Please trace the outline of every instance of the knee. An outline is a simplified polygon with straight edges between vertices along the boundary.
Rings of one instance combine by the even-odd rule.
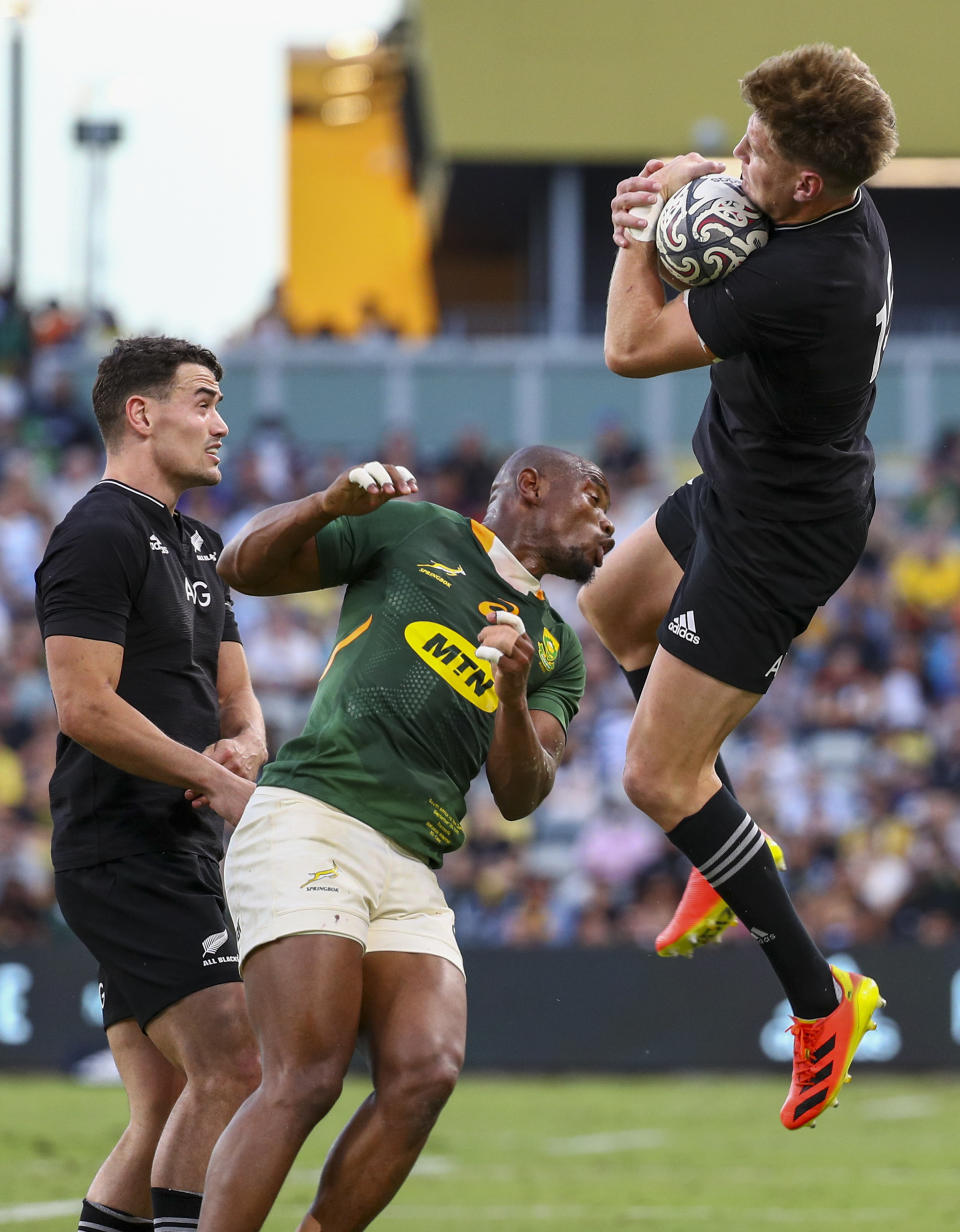
[[[132,1088],[127,1091],[130,1108],[130,1130],[134,1133],[142,1133],[149,1137],[158,1138],[168,1118],[184,1087],[185,1079],[182,1073],[171,1068],[170,1075],[146,1089]]]
[[[271,1072],[265,1071],[261,1089],[264,1097],[273,1105],[311,1128],[321,1120],[337,1102],[342,1091],[344,1073],[342,1065],[327,1060],[303,1063]]]
[[[672,816],[676,807],[675,793],[669,780],[656,772],[656,767],[641,758],[636,757],[628,760],[624,767],[623,780],[624,791],[633,805],[659,824],[664,825],[673,820]]]
[[[199,1086],[203,1087],[205,1097],[213,1101],[229,1103],[236,1109],[258,1086],[261,1079],[261,1068],[258,1050],[252,1041],[230,1048],[226,1048],[212,1061],[204,1065],[189,1077],[190,1085],[195,1089]]]
[[[407,1057],[387,1067],[377,1076],[376,1089],[377,1102],[381,1109],[390,1119],[406,1123],[416,1132],[431,1128],[453,1091],[459,1076],[463,1059],[462,1050],[452,1049],[417,1058]]]

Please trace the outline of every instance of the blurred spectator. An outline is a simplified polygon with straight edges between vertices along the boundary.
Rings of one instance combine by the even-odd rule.
[[[53,472],[44,482],[44,502],[52,523],[57,525],[77,501],[99,481],[103,473],[104,461],[100,445],[77,443],[66,447],[58,459]]]
[[[15,285],[8,283],[0,288],[0,373],[22,378],[26,376],[33,348],[32,329],[29,315],[18,299]]]
[[[32,612],[34,592],[33,573],[41,557],[52,526],[50,515],[26,466],[8,464],[7,472],[0,482],[0,581],[8,597],[18,606]]]
[[[452,451],[443,456],[427,477],[428,499],[457,510],[467,516],[481,520],[485,511],[492,482],[503,459],[491,455],[481,431],[468,427],[458,437]]]
[[[88,395],[81,397],[76,389],[73,376],[67,370],[54,373],[49,389],[28,399],[26,410],[30,429],[27,444],[36,450],[51,451],[55,457],[57,452],[79,443],[95,450],[99,447],[100,438]]]
[[[933,620],[947,617],[960,600],[960,547],[949,526],[939,523],[931,523],[914,532],[895,555],[890,568],[894,599],[899,608],[902,623],[910,629],[923,629]]]
[[[245,637],[245,650],[252,681],[263,711],[271,747],[275,749],[288,739],[299,734],[304,725],[323,665],[322,649],[317,639],[305,630],[295,610],[289,603],[278,600],[265,606],[265,620]]]
[[[829,949],[899,937],[930,946],[960,942],[960,429],[949,429],[920,468],[915,482],[881,501],[861,564],[790,651],[761,711],[750,716],[723,748],[738,793],[759,823],[783,840],[797,905],[820,943]],[[624,808],[620,769],[634,705],[620,672],[576,611],[576,587],[549,580],[549,599],[582,636],[589,682],[552,793],[532,817],[507,824],[481,782],[469,794],[465,846],[446,861],[441,876],[464,945],[635,945],[649,950],[678,898],[688,871],[656,826]],[[116,328],[49,303],[30,321],[8,289],[0,294],[0,944],[33,938],[50,926],[49,821],[47,790],[57,726],[33,614],[33,572],[51,527],[102,475],[102,458],[87,399],[67,376],[94,329]],[[248,658],[269,721],[273,746],[299,727],[335,638],[336,597],[318,591],[285,602],[236,596]],[[333,451],[303,451],[280,417],[267,417],[245,436],[231,436],[223,484],[193,494],[197,513],[223,528],[225,539],[265,505],[321,488],[356,459]],[[481,518],[499,460],[475,428],[462,434],[439,464],[417,456],[416,438],[397,432],[367,452],[409,465],[420,481],[420,495]],[[604,423],[594,452],[610,476],[620,540],[655,508],[665,491],[642,444],[613,420]],[[275,295],[253,329],[264,339],[284,336],[280,298]],[[745,930],[735,929],[730,942],[748,944]]]
[[[76,313],[64,308],[58,299],[51,299],[33,314],[32,327],[34,344],[40,348],[55,347],[74,340],[82,326],[82,318]]]

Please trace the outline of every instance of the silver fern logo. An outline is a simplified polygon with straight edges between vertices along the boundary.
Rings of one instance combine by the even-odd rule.
[[[202,943],[203,952],[203,956],[214,954],[224,945],[228,937],[228,930],[224,929],[205,938]]]

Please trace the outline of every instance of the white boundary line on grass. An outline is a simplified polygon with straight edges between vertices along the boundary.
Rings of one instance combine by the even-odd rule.
[[[514,1225],[531,1222],[551,1221],[556,1227],[561,1223],[565,1225],[572,1219],[589,1221],[597,1209],[585,1205],[515,1204],[496,1206],[458,1206],[448,1205],[440,1207],[405,1206],[401,1203],[383,1211],[378,1219],[386,1221],[404,1219],[414,1219],[422,1223],[442,1222],[449,1226],[454,1222],[484,1226],[490,1223],[510,1223]],[[716,1220],[730,1215],[729,1209],[714,1206],[699,1205],[695,1206],[629,1206],[616,1213],[628,1223],[654,1222],[662,1227],[666,1223],[681,1222],[687,1226],[691,1223],[716,1225]],[[739,1216],[753,1221],[750,1226],[758,1228],[775,1224],[810,1224],[810,1213],[790,1208],[771,1207],[738,1211]],[[843,1211],[844,1222],[877,1224],[889,1219],[892,1209],[884,1208]],[[899,1209],[892,1213],[899,1215],[904,1213]],[[615,1212],[604,1212],[606,1218]]]
[[[70,1199],[61,1201],[24,1204],[6,1207],[0,1207],[0,1224],[33,1221],[54,1218],[73,1213],[79,1218],[80,1204],[79,1199]]]

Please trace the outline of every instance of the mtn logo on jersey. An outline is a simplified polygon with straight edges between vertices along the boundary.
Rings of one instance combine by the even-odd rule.
[[[422,660],[462,697],[481,710],[491,714],[498,708],[499,700],[493,686],[493,675],[489,662],[476,658],[477,647],[455,631],[431,621],[415,621],[405,627],[404,636],[407,643]]]
[[[158,551],[164,554],[169,554],[169,550],[163,543],[155,533],[150,535],[148,542],[152,551]]]
[[[693,610],[688,610],[672,620],[667,627],[669,631],[693,644],[698,645],[701,639],[697,633]]]
[[[547,671],[552,671],[556,664],[560,647],[559,640],[544,626],[542,638],[537,644],[539,657],[542,667]]]
[[[204,542],[199,532],[195,530],[191,537],[190,542],[194,549],[198,561],[215,561],[217,558],[217,552],[203,554]]]
[[[450,578],[465,576],[465,571],[462,565],[451,566],[435,561],[421,562],[417,565],[418,571],[440,582],[447,587],[451,586]]]

